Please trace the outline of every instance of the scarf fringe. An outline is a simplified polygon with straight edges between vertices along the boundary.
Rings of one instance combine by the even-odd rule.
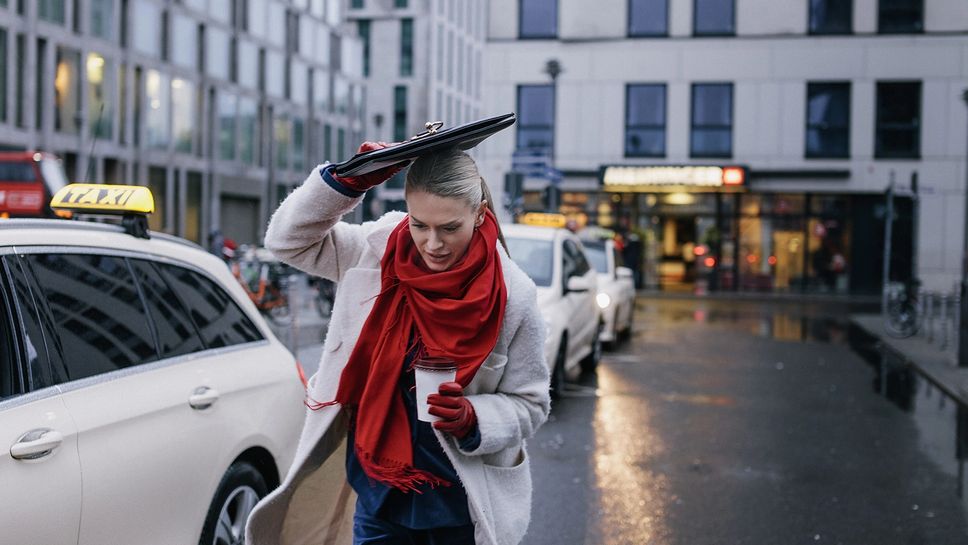
[[[419,494],[424,493],[419,487],[423,485],[429,485],[432,490],[440,486],[447,487],[451,486],[450,482],[431,473],[394,460],[378,459],[370,454],[364,452],[356,445],[357,458],[367,476],[376,481],[399,490],[404,493],[413,492]]]
[[[333,406],[339,404],[339,402],[335,400],[330,401],[326,402],[321,402],[317,401],[311,397],[307,394],[304,400],[304,405],[309,409],[313,411],[317,411],[322,409],[326,407]]]

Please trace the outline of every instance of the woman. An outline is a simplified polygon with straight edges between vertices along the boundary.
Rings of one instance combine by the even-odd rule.
[[[472,159],[463,152],[452,150],[416,159],[407,173],[405,193],[409,215],[394,211],[375,221],[353,226],[337,220],[361,202],[364,193],[396,173],[393,167],[355,178],[337,178],[330,165],[320,167],[280,205],[269,224],[265,244],[282,260],[309,273],[339,282],[320,367],[308,385],[306,420],[293,465],[282,485],[257,505],[248,522],[246,543],[253,545],[317,544],[321,543],[490,545],[519,544],[530,521],[531,477],[524,443],[546,419],[549,411],[549,373],[543,354],[545,327],[537,308],[535,284],[508,258],[487,188]],[[457,381],[444,384],[426,400],[440,420],[432,425],[416,420],[411,362],[422,355],[448,358],[458,363]],[[379,149],[383,144],[364,143],[360,151]]]

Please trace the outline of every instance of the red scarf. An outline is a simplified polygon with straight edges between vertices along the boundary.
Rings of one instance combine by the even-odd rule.
[[[483,223],[474,233],[464,258],[444,272],[430,272],[423,263],[409,231],[409,218],[405,218],[391,233],[381,264],[381,291],[363,326],[358,340],[342,373],[335,401],[309,405],[314,409],[337,403],[351,409],[355,417],[355,450],[364,472],[374,480],[404,491],[417,491],[420,484],[449,485],[443,479],[414,467],[409,422],[398,386],[401,366],[407,354],[410,331],[414,332],[415,340],[429,356],[445,357],[457,362],[457,382],[466,387],[495,346],[503,321],[507,293],[497,247],[498,226],[493,214],[488,209]]]

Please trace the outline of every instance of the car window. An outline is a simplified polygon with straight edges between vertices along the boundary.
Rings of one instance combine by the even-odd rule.
[[[10,311],[15,313],[19,327],[17,335],[23,342],[20,348],[21,357],[25,358],[27,376],[23,378],[25,391],[37,390],[66,381],[67,374],[61,358],[50,351],[50,342],[54,335],[54,330],[47,314],[41,308],[40,290],[33,278],[25,271],[23,262],[15,256],[4,257],[4,271],[10,283],[12,295]]]
[[[553,246],[551,241],[522,238],[507,237],[506,241],[510,257],[532,280],[537,286],[546,287],[551,285],[553,273]]]
[[[564,252],[573,262],[573,268],[566,277],[574,275],[577,276],[584,276],[591,268],[581,248],[572,240],[565,240],[563,245],[564,247]]]
[[[17,357],[17,352],[13,334],[13,326],[15,322],[13,312],[14,308],[10,293],[3,278],[4,275],[0,275],[0,400],[6,399],[23,392],[24,387],[22,375]],[[0,270],[4,267],[0,264]]]
[[[177,294],[184,305],[188,308],[192,319],[199,332],[206,347],[211,348],[227,346],[259,340],[264,338],[255,325],[242,311],[228,293],[212,281],[200,274],[179,266],[164,264],[159,264],[159,268],[168,283]]]
[[[584,247],[586,256],[592,267],[599,273],[608,273],[607,255],[603,245],[587,244]]]
[[[186,310],[172,289],[164,280],[152,263],[144,260],[130,259],[129,263],[140,286],[156,333],[162,358],[178,356],[204,350],[205,347]]]
[[[25,256],[42,291],[50,311],[70,381],[125,368],[158,359],[155,343],[149,327],[147,314],[125,259],[119,257],[87,254],[32,254]]]

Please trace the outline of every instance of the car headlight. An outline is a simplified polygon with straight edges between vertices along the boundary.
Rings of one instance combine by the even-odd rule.
[[[599,292],[596,297],[596,301],[599,307],[604,310],[610,305],[611,300],[609,295],[603,292]]]

